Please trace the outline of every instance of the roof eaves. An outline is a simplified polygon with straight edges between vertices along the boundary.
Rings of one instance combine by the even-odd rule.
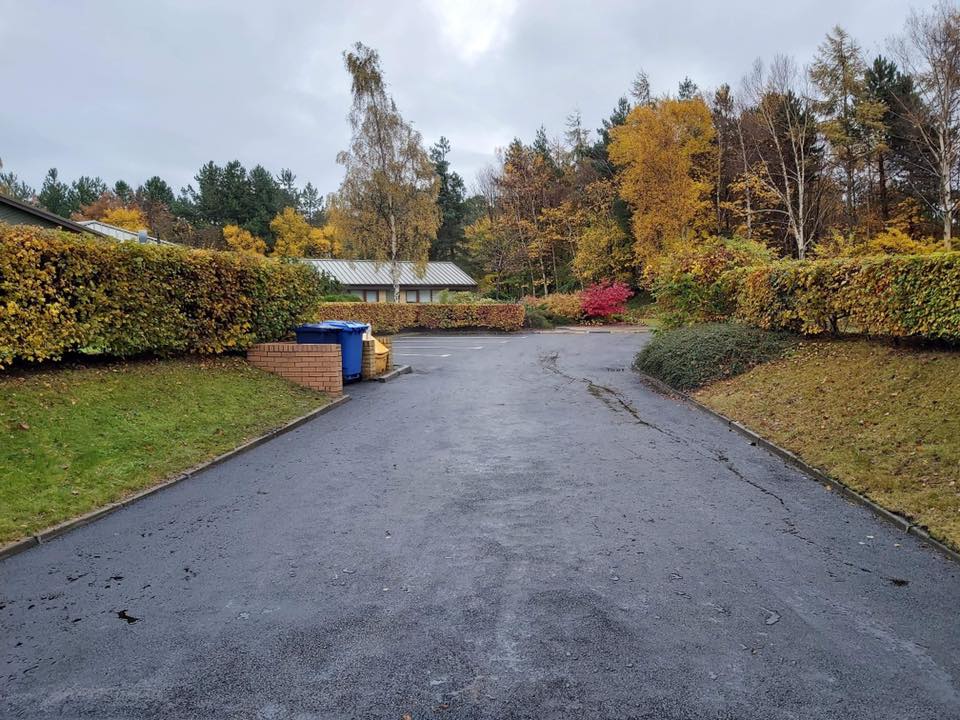
[[[43,209],[15,199],[6,195],[0,194],[0,202],[7,204],[23,212],[39,217],[55,224],[61,227],[67,228],[79,233],[90,233],[102,237],[107,237],[106,235],[96,230],[91,229]]]

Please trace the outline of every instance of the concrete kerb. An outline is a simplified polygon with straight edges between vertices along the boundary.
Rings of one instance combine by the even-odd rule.
[[[324,406],[303,415],[280,427],[266,433],[196,466],[121,500],[96,509],[78,517],[71,519],[23,539],[0,547],[0,561],[35,546],[51,540],[72,530],[83,526],[133,503],[170,487],[199,473],[222,463],[292,430],[319,416],[331,411],[350,400],[350,395],[342,395]]]
[[[410,373],[412,369],[410,365],[402,365],[400,366],[396,366],[389,371],[370,379],[383,383],[390,381],[404,374]]]
[[[960,553],[942,542],[932,537],[925,529],[908,519],[881,506],[866,496],[816,467],[809,464],[787,449],[783,448],[736,421],[731,419],[701,403],[690,395],[671,387],[662,381],[640,371],[635,371],[642,381],[663,394],[679,399],[726,424],[728,428],[747,438],[753,444],[761,447],[779,457],[788,464],[795,467],[822,484],[826,485],[847,499],[869,509],[880,518],[892,524],[907,534],[913,535],[956,562],[960,563]]]

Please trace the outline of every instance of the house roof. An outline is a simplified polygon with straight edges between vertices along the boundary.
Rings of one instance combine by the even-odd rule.
[[[86,228],[98,231],[103,234],[119,240],[135,242],[140,242],[140,237],[139,232],[133,231],[106,223],[100,220],[85,220],[77,222]],[[159,239],[150,235],[146,235],[146,242],[158,244],[174,244]]]
[[[308,259],[304,261],[334,278],[345,286],[393,286],[390,271],[390,263],[386,261],[358,260]],[[417,271],[417,264],[411,261],[400,261],[400,286],[421,286],[448,288],[465,287],[475,287],[477,282],[454,263],[445,261],[434,261],[426,263],[421,276]]]
[[[104,236],[101,232],[84,226],[74,221],[67,219],[41,208],[4,195],[0,193],[0,206],[5,206],[21,214],[27,215],[39,220],[38,224],[53,227],[59,227],[70,232],[81,233],[87,232],[99,236]]]

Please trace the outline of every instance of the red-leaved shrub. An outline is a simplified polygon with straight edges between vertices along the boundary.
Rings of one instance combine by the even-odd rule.
[[[605,318],[626,312],[626,301],[635,294],[625,283],[603,281],[586,288],[581,294],[581,307],[585,315],[592,318]]]

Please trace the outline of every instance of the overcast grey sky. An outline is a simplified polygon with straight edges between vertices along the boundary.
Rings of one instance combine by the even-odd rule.
[[[682,0],[492,0],[355,0],[348,2],[149,0],[0,0],[0,154],[5,166],[38,188],[47,169],[55,165],[67,181],[83,173],[137,184],[157,173],[178,191],[204,162],[239,159],[248,167],[259,162],[275,173],[286,166],[325,194],[336,189],[342,174],[334,156],[347,145],[348,82],[340,53],[357,39],[379,50],[387,81],[403,115],[418,127],[428,145],[446,134],[452,145],[451,162],[470,184],[495,151],[516,136],[529,140],[541,123],[552,137],[562,133],[565,116],[579,108],[587,127],[596,128],[642,66],[649,73],[655,93],[675,92],[678,81],[688,74],[702,89],[739,81],[755,59],[786,52],[806,64],[827,31],[839,22],[871,53],[884,49],[885,39],[901,30],[911,4],[905,0],[737,0],[689,2]],[[931,0],[917,0],[913,6],[927,8]]]

